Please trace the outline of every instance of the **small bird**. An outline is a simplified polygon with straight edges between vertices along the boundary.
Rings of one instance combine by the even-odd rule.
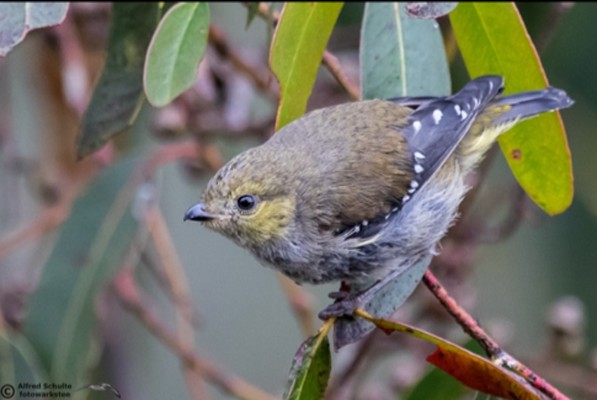
[[[574,103],[564,91],[552,87],[501,97],[505,82],[501,76],[483,76],[469,82],[456,94],[445,97],[406,97],[388,100],[369,100],[347,103],[313,111],[287,125],[263,144],[239,154],[218,171],[208,184],[201,202],[189,208],[183,219],[197,221],[248,249],[265,265],[282,272],[297,283],[319,284],[334,281],[342,281],[349,286],[381,279],[390,272],[411,267],[424,258],[438,252],[438,243],[456,218],[458,207],[468,189],[465,177],[480,161],[498,136],[520,121],[542,113],[569,107]],[[346,302],[346,308],[337,306],[319,317],[350,315],[356,306],[351,299],[339,299]]]

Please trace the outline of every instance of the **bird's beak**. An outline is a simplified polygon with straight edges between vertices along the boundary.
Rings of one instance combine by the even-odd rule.
[[[206,210],[204,203],[198,203],[187,210],[184,216],[184,221],[188,220],[197,221],[207,221],[218,218],[221,218],[221,216],[217,214],[212,213]]]

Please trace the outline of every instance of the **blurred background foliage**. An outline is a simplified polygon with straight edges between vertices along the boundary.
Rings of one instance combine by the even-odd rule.
[[[248,253],[227,240],[192,223],[182,224],[183,212],[197,200],[213,170],[243,149],[262,142],[273,132],[276,87],[266,65],[272,29],[259,17],[246,29],[247,9],[239,4],[210,3],[211,22],[221,36],[212,35],[195,85],[170,105],[157,110],[145,104],[129,134],[120,136],[91,156],[76,162],[73,144],[91,92],[103,65],[111,12],[110,4],[73,3],[62,25],[33,32],[0,63],[0,298],[3,338],[0,348],[0,382],[43,380],[45,369],[69,382],[69,366],[95,359],[100,365],[84,382],[110,382],[127,399],[190,398],[228,398],[233,374],[275,396],[281,396],[294,352],[304,337],[275,274],[257,264]],[[501,153],[495,152],[485,164],[489,169],[464,223],[490,222],[502,228],[495,243],[481,245],[459,240],[459,224],[444,245],[444,256],[434,266],[454,296],[482,322],[503,346],[574,398],[597,398],[597,176],[597,109],[597,56],[595,52],[597,3],[520,3],[518,7],[539,52],[550,84],[565,89],[577,104],[562,113],[574,165],[575,198],[571,208],[557,217],[548,217],[522,197]],[[473,394],[435,370],[415,392],[407,394],[431,367],[423,360],[432,347],[411,339],[377,334],[334,355],[330,397],[363,399],[430,398],[420,387],[433,387],[447,398],[472,398]],[[161,324],[174,332],[206,362],[209,386],[181,368],[181,359],[161,342],[130,312],[133,299],[123,308],[123,293],[134,294],[139,287],[141,301]],[[346,3],[328,45],[353,83],[358,81],[358,49],[363,3]],[[399,312],[399,318],[461,342],[465,337],[425,290],[420,289]],[[308,108],[314,109],[351,100],[327,71],[321,68]],[[449,52],[453,91],[458,90],[469,78],[450,35],[448,19],[439,20]],[[329,303],[326,294],[336,286],[306,287],[308,305],[315,312]],[[61,319],[65,309],[76,309],[74,322]],[[253,75],[240,72],[238,58],[250,66]],[[106,393],[84,392],[88,399],[108,398]],[[91,334],[90,342],[82,341],[78,328]],[[254,84],[257,79],[268,83],[264,89]],[[113,281],[110,272],[123,271]],[[64,343],[57,350],[54,340]]]

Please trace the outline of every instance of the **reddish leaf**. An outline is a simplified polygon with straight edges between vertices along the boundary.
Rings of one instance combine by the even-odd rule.
[[[449,347],[438,347],[432,354],[427,357],[427,361],[451,375],[465,385],[473,389],[496,396],[507,399],[526,400],[536,400],[541,399],[529,387],[505,370],[483,358],[465,349],[451,346]]]

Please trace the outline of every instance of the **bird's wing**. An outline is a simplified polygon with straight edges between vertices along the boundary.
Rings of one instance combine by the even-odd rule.
[[[391,209],[378,214],[373,218],[355,223],[352,220],[342,232],[343,239],[357,239],[351,241],[358,247],[366,245],[375,239],[378,234],[393,216],[398,213],[402,205],[418,192],[445,163],[469,130],[477,117],[485,108],[503,89],[503,79],[498,76],[486,76],[470,81],[460,92],[448,97],[405,97],[391,100],[393,102],[408,107],[418,107],[408,117],[408,124],[399,130],[406,139],[413,158],[411,179],[402,183],[401,191],[395,191],[395,202]]]
[[[415,109],[423,105],[432,101],[440,99],[440,97],[434,96],[406,96],[404,97],[400,97],[388,99],[388,101],[408,107]]]
[[[409,116],[408,125],[403,131],[404,136],[406,137],[415,161],[414,167],[419,191],[441,167],[453,152],[466,134],[479,114],[484,110],[488,103],[503,91],[503,78],[498,76],[484,76],[471,81],[459,92],[451,96],[437,99],[424,103]]]

